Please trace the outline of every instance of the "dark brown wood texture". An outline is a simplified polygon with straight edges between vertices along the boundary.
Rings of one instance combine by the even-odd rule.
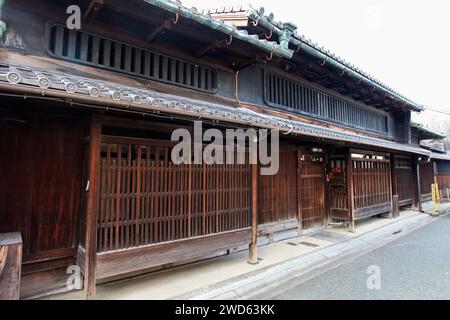
[[[375,156],[371,155],[366,155],[362,158],[358,157],[352,157],[352,167],[353,173],[352,177],[353,189],[353,203],[355,214],[355,219],[359,219],[381,213],[391,211],[391,202],[392,198],[391,189],[391,179],[390,162],[388,157]]]
[[[431,162],[419,162],[420,182],[421,187],[420,188],[420,192],[421,192],[420,196],[422,200],[431,200],[431,186],[434,182],[434,175],[433,162],[429,161]]]
[[[412,162],[411,157],[407,156],[395,156],[394,161],[394,166],[396,183],[396,187],[397,193],[399,197],[399,205],[402,206],[406,205],[413,204],[414,200],[415,187],[414,178],[413,166]]]
[[[94,115],[91,118],[89,136],[89,161],[88,165],[89,171],[89,179],[85,190],[88,191],[86,206],[85,246],[85,257],[82,259],[78,259],[77,263],[84,263],[84,266],[81,267],[84,272],[84,289],[86,298],[90,299],[94,297],[96,293],[96,269],[97,235],[99,203],[100,196],[99,192],[100,188],[100,163],[101,141],[102,125],[100,116]],[[80,250],[77,250],[78,257]]]
[[[437,183],[438,183],[440,189],[449,188],[450,188],[450,173],[440,173],[436,174]]]
[[[208,235],[189,239],[185,239],[164,243],[143,246],[115,252],[105,252],[97,254],[97,279],[102,279],[145,269],[166,264],[200,258],[218,251],[227,249],[244,244],[249,244],[251,240],[251,229],[248,228],[240,230],[227,232],[213,235]]]
[[[20,233],[4,233],[0,235],[0,300],[19,300],[22,256],[22,241]]]
[[[279,154],[279,172],[275,175],[259,175],[258,182],[258,224],[264,224],[283,221],[291,219],[297,219],[298,215],[297,200],[297,151],[286,151]]]
[[[328,178],[328,193],[330,217],[340,219],[347,219],[348,213],[347,185],[346,178],[346,160],[345,155],[334,155],[329,159]]]
[[[323,225],[325,221],[324,182],[324,166],[322,157],[316,156],[300,155],[299,181],[300,204],[301,224],[303,229],[306,229]]]
[[[0,232],[15,232],[19,231],[22,235],[24,244],[24,261],[28,262],[46,259],[75,255],[75,248],[77,240],[76,227],[79,210],[80,194],[81,149],[82,141],[79,122],[75,119],[59,117],[59,118],[8,115],[0,118],[0,188]]]
[[[100,202],[98,218],[97,243],[97,252],[103,252],[161,243],[248,228],[251,224],[251,178],[249,164],[239,165],[189,165],[185,164],[175,165],[171,160],[171,143],[141,139],[111,138],[104,138],[101,153]]]

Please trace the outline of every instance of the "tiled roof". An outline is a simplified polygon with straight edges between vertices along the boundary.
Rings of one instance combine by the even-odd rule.
[[[431,159],[441,160],[445,160],[450,161],[450,155],[449,155],[446,153],[442,153],[432,152],[431,155]]]
[[[339,142],[345,142],[419,154],[429,156],[431,151],[420,148],[390,141],[341,131],[274,116],[265,115],[242,107],[238,108],[221,104],[195,100],[180,96],[172,95],[106,82],[91,78],[41,70],[23,65],[16,65],[0,62],[0,89],[7,90],[13,90],[17,92],[39,92],[47,97],[56,96],[63,96],[69,99],[81,101],[86,97],[95,98],[95,101],[119,104],[121,108],[128,109],[181,115],[195,119],[201,118],[210,120],[262,128],[277,129],[284,133],[295,134]]]
[[[180,1],[158,0],[141,0],[147,3],[158,7],[191,20],[215,30],[220,31],[235,38],[248,43],[265,51],[272,53],[277,56],[289,59],[292,58],[293,51],[288,48],[284,47],[273,41],[268,41],[265,39],[261,39],[256,35],[250,35],[246,32],[243,31],[232,25],[226,24],[220,20],[213,19],[210,15],[204,14],[195,8],[188,8],[182,5]]]
[[[411,122],[411,127],[416,128],[418,131],[423,133],[428,136],[430,136],[432,137],[428,139],[442,139],[446,138],[446,134],[432,129],[425,126],[424,124],[416,122]]]
[[[367,73],[358,67],[354,65],[332,52],[328,50],[295,31],[291,35],[290,43],[295,47],[299,48],[299,55],[304,51],[332,65],[343,72],[347,73],[351,77],[356,78],[357,81],[363,82],[388,94],[392,98],[402,103],[407,106],[412,110],[417,111],[423,110],[423,106],[418,104],[396,91],[386,84]],[[257,10],[249,6],[238,5],[238,6],[227,6],[216,8],[203,10],[202,13],[208,15],[214,14],[235,13],[245,13],[248,19],[252,20],[256,24],[273,31],[280,33],[284,32],[284,26],[288,24],[274,20],[273,12],[268,15],[264,14],[265,10],[263,7]]]

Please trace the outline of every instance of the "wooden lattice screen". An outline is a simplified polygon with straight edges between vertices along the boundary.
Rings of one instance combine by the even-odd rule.
[[[391,211],[391,181],[390,162],[388,157],[382,156],[363,156],[361,157],[353,157],[352,162],[353,178],[353,206],[355,213],[355,219],[358,219],[381,213]]]
[[[102,252],[189,238],[251,227],[251,176],[249,164],[239,165],[176,165],[171,162],[170,156],[172,144],[147,140],[110,137],[103,137],[101,165],[101,197],[98,218],[97,251]]]
[[[346,178],[346,160],[344,155],[339,156],[334,156],[330,159],[329,164],[328,182],[329,204],[331,215],[346,218],[348,213],[344,211],[348,210]]]
[[[414,202],[414,188],[415,188],[413,168],[412,164],[411,157],[405,156],[407,157],[396,156],[394,161],[395,165],[395,173],[397,189],[397,193],[399,197],[399,203],[401,206],[411,204]]]

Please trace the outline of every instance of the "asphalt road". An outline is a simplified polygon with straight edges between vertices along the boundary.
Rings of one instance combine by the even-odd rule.
[[[273,299],[295,299],[304,300],[327,299],[432,299],[450,299],[450,215],[447,215],[405,236],[367,254],[356,258],[349,262],[341,265],[272,298]],[[369,282],[374,289],[368,289],[367,283],[370,276]],[[367,274],[368,267],[370,271],[375,270],[375,274]],[[378,283],[376,276],[378,270],[380,275]],[[376,288],[379,283],[379,289]]]

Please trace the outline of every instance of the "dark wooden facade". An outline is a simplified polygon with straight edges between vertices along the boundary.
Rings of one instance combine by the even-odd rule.
[[[21,37],[24,45],[19,48],[16,42],[3,39],[0,58],[3,69],[20,63],[33,71],[36,67],[39,81],[52,73],[84,78],[57,78],[61,93],[45,87],[45,80],[32,90],[30,85],[15,89],[13,81],[1,83],[0,142],[0,232],[20,232],[23,239],[22,298],[42,293],[38,285],[55,290],[65,285],[67,266],[75,264],[81,268],[87,297],[94,297],[96,283],[184,261],[190,261],[235,248],[249,247],[249,262],[257,263],[257,236],[288,229],[303,231],[326,227],[330,220],[346,220],[352,230],[356,220],[391,212],[393,196],[398,196],[400,205],[413,204],[417,190],[428,191],[429,178],[421,178],[421,187],[416,187],[415,164],[416,155],[406,151],[394,155],[395,148],[410,141],[409,132],[410,111],[395,101],[380,100],[381,94],[349,80],[308,56],[296,56],[287,68],[286,60],[238,38],[232,39],[216,30],[143,1],[109,1],[98,8],[98,16],[89,10],[91,1],[80,1],[80,7],[87,10],[81,31],[64,29],[66,1],[38,1],[30,8],[26,1],[16,0],[5,4],[9,38]],[[244,164],[173,164],[170,154],[174,144],[169,136],[177,127],[193,132],[193,121],[203,117],[209,128],[258,127],[268,125],[276,117],[310,126],[301,134],[286,125],[280,149],[278,174],[270,176],[259,175],[260,166],[248,163],[249,154]],[[194,101],[213,108],[193,116],[189,113]],[[206,120],[206,116],[221,112],[214,105],[220,105],[228,111],[221,119]],[[239,113],[243,110],[260,115],[260,121],[245,120]],[[166,110],[152,109],[161,105],[159,94],[171,95]],[[145,100],[133,92],[137,88],[151,93]],[[82,99],[69,89],[71,84],[86,95]],[[322,129],[331,132],[327,137],[320,136]],[[421,162],[420,172],[427,172],[426,164]],[[116,90],[111,84],[121,85],[123,90]],[[306,60],[312,68],[303,68]],[[172,31],[166,24],[177,25]],[[376,140],[377,148],[368,143]],[[319,79],[332,79],[334,84]],[[59,278],[57,284],[48,279]]]

